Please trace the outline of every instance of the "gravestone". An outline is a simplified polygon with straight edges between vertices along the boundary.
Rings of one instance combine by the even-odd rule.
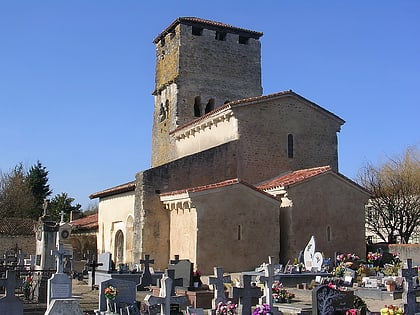
[[[104,252],[106,253],[99,254],[98,257],[97,264],[98,262],[97,271],[102,272],[108,273],[112,272],[114,268],[112,258],[112,254],[109,252]]]
[[[260,288],[252,285],[251,283],[252,277],[251,275],[243,275],[242,278],[243,287],[241,288],[233,287],[233,298],[239,298],[239,303],[242,310],[241,315],[250,315],[252,312],[252,298],[257,298],[261,297],[262,293]]]
[[[304,251],[304,262],[306,270],[311,270],[312,268],[312,263],[313,257],[315,253],[315,241],[314,236],[312,236],[305,248]]]
[[[322,285],[313,289],[312,296],[312,315],[323,315],[344,314],[350,309],[354,309],[354,291],[343,291],[332,288],[326,285]]]
[[[6,278],[0,280],[0,286],[5,287],[5,296],[0,299],[0,315],[23,315],[23,303],[20,299],[15,296],[15,288],[22,286],[22,281],[16,278],[16,271],[6,270]]]
[[[83,311],[77,299],[60,299],[58,300],[53,300],[50,304],[45,313],[45,315],[83,315]]]
[[[154,259],[150,259],[150,255],[146,255],[143,257],[145,258],[140,260],[140,264],[145,266],[142,269],[143,271],[141,279],[141,283],[138,287],[138,290],[147,290],[149,286],[153,284],[153,280],[152,275],[150,271],[150,264],[154,264]]]
[[[178,286],[182,286],[182,279],[175,279],[175,270],[171,269],[166,269],[165,271],[165,275],[171,279],[172,281],[171,296],[174,296],[175,294],[175,287]]]
[[[107,307],[106,299],[104,291],[108,286],[112,286],[117,289],[118,293],[116,297],[112,302],[117,304],[121,303],[131,305],[136,302],[136,283],[132,281],[128,281],[116,279],[111,278],[111,279],[104,281],[100,283],[99,294],[99,311],[105,311]]]
[[[53,299],[64,299],[72,297],[72,281],[67,274],[63,273],[63,257],[68,254],[68,251],[64,248],[63,244],[59,243],[58,249],[52,250],[51,254],[57,256],[56,261],[57,268],[57,272],[48,280],[47,301],[47,308],[48,308]]]
[[[416,313],[417,309],[416,296],[416,292],[413,283],[413,278],[418,276],[418,268],[413,268],[412,263],[412,259],[408,259],[405,261],[406,269],[401,269],[401,276],[405,279],[403,287],[403,296],[402,296],[404,304],[404,310],[406,315],[413,315]]]
[[[179,256],[175,264],[170,264],[167,269],[173,269],[175,272],[175,279],[182,279],[182,284],[181,282],[180,286],[187,288],[192,286],[193,264],[187,259],[185,259],[179,260]]]
[[[164,275],[161,280],[161,287],[159,297],[151,295],[147,295],[145,298],[145,301],[148,306],[152,307],[156,305],[161,305],[161,315],[171,315],[171,304],[185,305],[187,304],[187,300],[186,296],[171,296],[172,284],[172,279]]]
[[[230,275],[224,276],[223,275],[223,268],[219,267],[214,267],[214,277],[209,277],[209,284],[213,285],[214,287],[214,297],[212,300],[212,309],[216,309],[217,304],[220,302],[226,303],[227,301],[226,294],[225,296],[224,283],[226,283],[231,282],[231,278]]]
[[[264,288],[263,293],[259,301],[259,304],[264,305],[262,304],[267,304],[270,306],[271,310],[271,314],[276,315],[280,314],[279,313],[277,309],[273,307],[273,301],[272,290],[274,279],[274,268],[272,264],[268,264],[264,266],[264,276],[261,276],[260,279],[264,284]]]
[[[313,256],[312,265],[312,271],[316,273],[316,272],[320,272],[322,270],[323,260],[324,260],[322,255],[323,254],[319,252],[315,252]]]
[[[87,261],[89,262],[86,265],[86,266],[91,268],[91,289],[93,290],[97,287],[95,282],[95,278],[96,268],[101,266],[104,264],[97,262],[94,258],[92,262]]]

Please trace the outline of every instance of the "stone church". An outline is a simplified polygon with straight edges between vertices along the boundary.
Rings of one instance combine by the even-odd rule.
[[[272,256],[283,264],[297,257],[312,235],[316,238],[317,250],[332,258],[335,251],[365,254],[365,223],[364,206],[370,196],[363,188],[339,173],[337,135],[345,120],[291,90],[262,96],[261,73],[261,32],[250,30],[200,18],[182,17],[177,19],[155,38],[156,56],[151,168],[137,173],[135,180],[92,194],[91,199],[99,198],[98,233],[98,253],[111,252],[116,265],[123,263],[136,264],[146,253],[155,260],[154,269],[164,269],[176,254],[183,259],[190,259],[203,273],[212,273],[214,266],[222,266],[226,272],[251,270]]]

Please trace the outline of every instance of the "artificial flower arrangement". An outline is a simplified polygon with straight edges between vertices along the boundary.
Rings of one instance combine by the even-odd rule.
[[[264,304],[262,305],[257,305],[255,309],[253,310],[252,315],[266,315],[271,314],[271,308],[269,304]]]
[[[110,285],[104,289],[104,293],[105,297],[109,300],[114,300],[118,294],[118,290],[114,287]]]
[[[400,307],[393,305],[385,305],[385,307],[381,309],[380,310],[381,315],[403,315],[404,313],[403,309]]]
[[[237,304],[234,303],[230,301],[226,302],[228,303],[220,302],[219,302],[216,308],[216,315],[230,315],[237,314],[236,309],[237,311]]]
[[[274,302],[279,303],[289,301],[295,297],[295,295],[284,288],[282,284],[278,281],[274,281],[272,287],[272,297]]]
[[[380,261],[382,257],[382,254],[378,252],[372,253],[373,252],[369,252],[367,255],[367,261],[372,264],[376,263]]]

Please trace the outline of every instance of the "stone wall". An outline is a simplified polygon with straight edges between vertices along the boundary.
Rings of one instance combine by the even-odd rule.
[[[29,255],[35,255],[36,249],[36,240],[35,235],[22,235],[12,236],[0,235],[0,255],[8,251],[16,248],[21,249],[25,255],[25,257],[29,258]]]
[[[239,125],[238,130],[240,137],[240,150],[238,158],[240,166],[240,178],[254,184],[271,178],[287,171],[329,165],[334,171],[338,171],[337,133],[340,129],[340,120],[330,118],[321,110],[317,110],[295,97],[288,96],[280,98],[276,98],[242,107],[232,108]],[[293,135],[293,158],[288,157],[288,134]]]
[[[237,178],[237,142],[229,142],[221,146],[179,159],[164,165],[147,170],[136,175],[136,191],[134,218],[134,233],[133,256],[135,262],[141,259],[144,254],[148,254],[155,259],[155,267],[161,268],[165,268],[169,260],[169,212],[165,210],[159,196],[160,193],[204,185],[211,183],[216,183],[226,179]]]

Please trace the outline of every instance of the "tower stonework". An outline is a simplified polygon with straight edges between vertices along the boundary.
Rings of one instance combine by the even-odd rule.
[[[236,27],[222,23],[189,17],[177,19],[153,40],[156,47],[156,65],[154,99],[154,107],[152,149],[152,167],[164,164],[176,158],[171,141],[170,132],[183,125],[221,106],[227,102],[262,95],[261,78],[261,45],[259,39],[263,33]]]

